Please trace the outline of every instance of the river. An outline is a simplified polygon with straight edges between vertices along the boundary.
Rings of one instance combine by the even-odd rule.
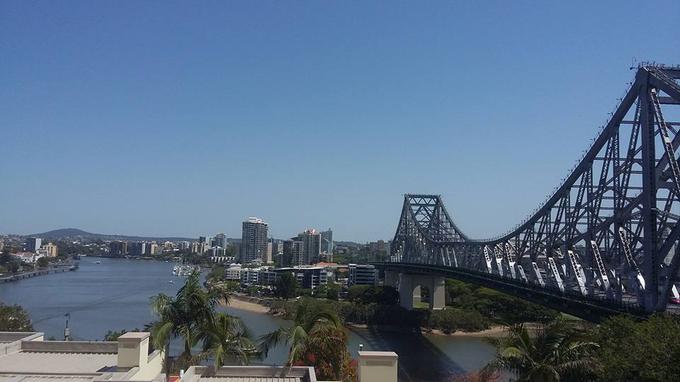
[[[182,283],[182,279],[171,275],[173,264],[163,262],[85,257],[80,262],[80,267],[77,271],[43,276],[7,283],[0,284],[0,301],[6,304],[19,304],[29,312],[36,330],[45,332],[46,336],[62,339],[66,319],[65,314],[70,313],[70,327],[73,340],[102,340],[107,330],[114,330],[142,328],[155,318],[149,308],[149,298],[159,293],[174,295]],[[395,333],[372,329],[353,329],[348,331],[350,352],[355,358],[360,344],[364,344],[364,350],[393,350],[399,354],[399,379],[405,381],[447,380],[451,376],[479,369],[495,356],[493,347],[480,338]],[[290,322],[269,315],[230,308],[225,308],[229,313],[241,317],[253,334],[258,337]],[[260,362],[267,364],[281,364],[285,362],[287,351],[282,345],[271,351],[267,358]]]

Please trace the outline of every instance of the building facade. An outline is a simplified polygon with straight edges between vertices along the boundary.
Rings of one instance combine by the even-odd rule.
[[[26,239],[26,250],[30,252],[35,252],[42,247],[42,239],[40,238],[34,237],[30,237]]]
[[[359,264],[349,264],[348,268],[349,268],[348,286],[359,285],[376,285],[378,277],[377,276],[377,269],[373,265]]]
[[[52,243],[48,243],[48,244],[42,246],[42,248],[45,252],[46,256],[53,257],[57,257],[58,255],[58,250],[57,246]]]
[[[333,261],[333,233],[331,229],[329,229],[320,233],[321,245],[321,253],[326,255],[326,261],[331,262]]]
[[[320,258],[321,248],[321,238],[320,233],[313,229],[309,229],[304,232],[299,234],[296,241],[301,241],[303,244],[303,256],[302,263],[297,265],[306,264],[306,265],[313,264],[319,262]]]
[[[124,241],[111,241],[109,244],[109,254],[112,256],[122,256],[127,255],[128,251],[128,243]]]
[[[251,217],[242,223],[241,259],[241,262],[246,263],[257,261],[261,262],[266,261],[267,237],[268,225],[261,219],[255,217]]]

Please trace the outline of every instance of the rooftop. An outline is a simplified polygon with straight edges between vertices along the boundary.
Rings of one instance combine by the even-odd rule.
[[[43,332],[0,332],[0,382],[88,382],[100,380],[109,380],[124,381],[134,379],[142,381],[152,381],[154,377],[144,378],[134,378],[143,375],[160,376],[162,354],[159,350],[149,354],[148,347],[149,333],[127,333],[119,338],[119,341],[45,341]],[[120,360],[125,360],[126,364],[122,364]]]

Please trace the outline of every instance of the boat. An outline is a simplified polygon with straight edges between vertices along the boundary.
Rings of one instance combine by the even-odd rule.
[[[94,263],[97,264],[101,264],[101,261],[98,260]]]
[[[184,264],[178,264],[173,267],[172,275],[178,276],[182,277],[185,276],[189,276],[191,273],[201,269],[196,266]]]
[[[171,284],[174,284],[174,281],[172,280],[167,281]]]

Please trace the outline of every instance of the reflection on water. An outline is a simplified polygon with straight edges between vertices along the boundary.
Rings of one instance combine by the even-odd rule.
[[[182,284],[182,279],[171,275],[173,263],[119,259],[83,258],[77,271],[43,276],[0,285],[0,301],[10,304],[20,304],[30,313],[36,330],[45,332],[47,336],[62,340],[66,313],[71,313],[70,325],[73,340],[102,340],[107,330],[114,330],[142,328],[154,319],[149,307],[149,298],[161,292],[173,296]],[[446,380],[448,376],[478,369],[488,362],[494,355],[493,347],[479,338],[462,338],[370,329],[349,329],[349,350],[353,357],[357,356],[359,344],[364,344],[364,350],[393,350],[399,354],[399,379],[405,381],[437,381]],[[290,322],[269,315],[228,308],[224,309],[231,314],[241,317],[255,337],[260,336]],[[272,364],[283,364],[287,357],[287,350],[283,345],[270,350],[268,357],[257,363]],[[173,352],[182,350],[177,344],[172,346]]]

